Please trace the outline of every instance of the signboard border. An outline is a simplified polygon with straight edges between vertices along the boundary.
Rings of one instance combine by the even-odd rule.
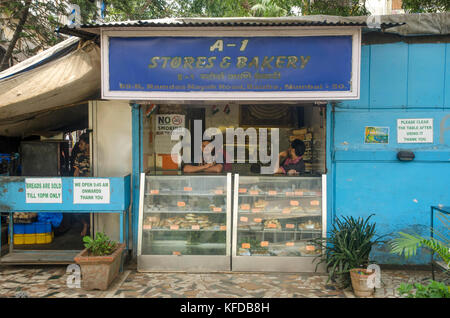
[[[102,99],[149,100],[157,102],[164,101],[175,101],[186,100],[197,101],[201,100],[208,101],[234,100],[243,101],[288,101],[311,100],[348,100],[359,99],[360,93],[361,33],[361,27],[283,27],[241,27],[237,28],[207,27],[196,28],[186,27],[178,28],[174,27],[142,30],[142,28],[119,28],[101,30],[101,89]],[[118,91],[110,91],[109,86],[109,37],[206,37],[271,37],[277,37],[290,36],[294,37],[315,36],[329,36],[332,35],[352,35],[352,74],[350,91],[319,91],[273,92],[269,91],[263,92],[204,92],[174,92]]]

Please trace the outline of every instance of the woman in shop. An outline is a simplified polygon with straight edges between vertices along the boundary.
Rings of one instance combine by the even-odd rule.
[[[295,175],[301,173],[305,171],[305,165],[303,159],[303,155],[306,148],[304,142],[300,140],[295,139],[287,150],[280,152],[278,159],[278,163],[282,163],[278,167],[275,173],[278,174],[282,174]]]

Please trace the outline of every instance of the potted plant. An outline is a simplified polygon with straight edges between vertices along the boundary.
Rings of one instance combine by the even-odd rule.
[[[374,289],[369,287],[368,280],[374,278],[369,275],[375,275],[375,272],[371,272],[366,269],[369,264],[369,255],[372,249],[375,244],[381,243],[381,237],[375,238],[375,223],[368,223],[373,214],[365,219],[361,217],[357,219],[350,217],[345,217],[337,218],[327,238],[316,239],[315,243],[320,245],[325,252],[323,255],[319,256],[321,259],[317,266],[322,263],[325,263],[328,271],[328,278],[327,282],[332,281],[337,283],[338,287],[343,289],[352,285],[354,292],[356,296],[369,296],[373,293]]]
[[[78,254],[74,259],[76,263],[80,266],[81,270],[82,288],[86,290],[100,289],[101,290],[107,290],[109,286],[114,279],[118,275],[122,259],[122,253],[125,247],[125,244],[119,244],[116,242],[111,240],[103,233],[97,233],[94,239],[89,236],[84,236],[83,239],[85,249]]]

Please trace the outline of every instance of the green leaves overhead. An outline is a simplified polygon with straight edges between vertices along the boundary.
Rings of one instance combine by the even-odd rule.
[[[444,12],[450,10],[450,0],[402,0],[402,8],[406,10],[407,12],[412,13],[427,13]]]
[[[104,22],[116,21],[141,20],[160,18],[189,17],[273,17],[317,14],[344,15],[364,15],[368,14],[363,1],[357,0],[317,0],[313,1],[305,0],[126,0],[104,0]],[[57,28],[66,24],[66,16],[69,16],[67,4],[75,4],[80,7],[82,23],[94,23],[100,20],[99,14],[98,1],[90,0],[54,0],[50,1],[32,0],[11,0],[9,1],[0,1],[0,24],[11,31],[18,30],[16,40],[6,39],[6,46],[13,46],[8,50],[8,55],[5,59],[7,67],[50,47],[61,41],[65,38],[54,32]],[[21,14],[28,3],[30,6],[28,15],[24,24],[20,21]]]

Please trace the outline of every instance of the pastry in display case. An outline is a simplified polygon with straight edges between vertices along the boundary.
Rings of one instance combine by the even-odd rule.
[[[232,210],[228,211],[227,192],[228,181],[227,176],[145,176],[144,202],[142,214],[142,232],[141,255],[226,255],[227,237],[228,226],[227,221]]]
[[[291,177],[239,176],[238,186],[235,190],[235,197],[237,210],[235,218],[236,230],[235,256],[267,256],[290,257],[315,256],[320,255],[320,249],[313,243],[314,239],[322,237],[322,177]]]

